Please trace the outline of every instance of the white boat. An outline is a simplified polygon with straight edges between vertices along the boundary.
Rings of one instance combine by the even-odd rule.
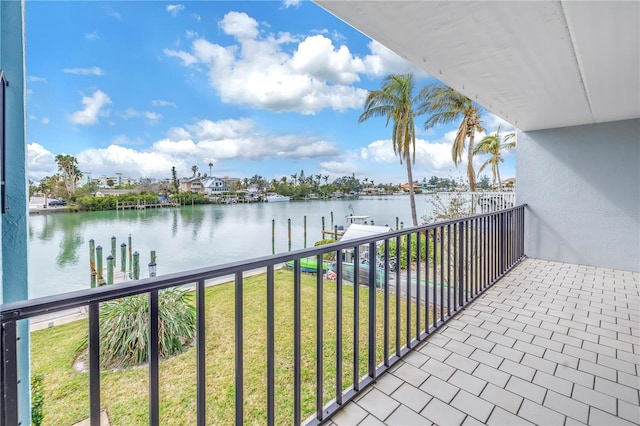
[[[267,193],[264,199],[265,202],[283,202],[290,201],[290,197],[274,193]]]

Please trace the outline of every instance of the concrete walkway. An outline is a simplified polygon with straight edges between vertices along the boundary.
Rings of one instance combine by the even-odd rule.
[[[640,424],[640,273],[590,267],[531,259],[527,259],[464,311],[435,333],[420,347],[398,364],[369,389],[332,418],[330,425],[457,425],[466,424],[521,425],[531,424],[562,425],[582,424],[599,425]]]

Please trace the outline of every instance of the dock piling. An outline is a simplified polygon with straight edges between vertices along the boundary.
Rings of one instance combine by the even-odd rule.
[[[125,273],[126,271],[126,249],[127,245],[124,243],[122,243],[121,246],[121,272]]]
[[[139,280],[139,275],[140,271],[139,266],[139,254],[137,251],[133,253],[133,279],[135,280]]]
[[[272,254],[275,254],[275,221],[276,220],[272,219]]]
[[[102,285],[103,265],[103,261],[102,254],[103,250],[101,246],[97,246],[96,249],[96,256],[97,276],[97,280],[98,286]]]
[[[305,214],[304,219],[304,248],[308,247],[307,246],[307,217]]]
[[[95,262],[96,262],[95,246],[95,242],[92,238],[91,240],[89,240],[90,261],[90,271],[93,276],[96,272],[96,266]]]
[[[108,286],[113,284],[114,264],[114,256],[110,255],[106,257],[107,263],[107,282]]]
[[[113,236],[111,238],[111,255],[114,260],[116,256],[116,238],[117,237]]]
[[[289,217],[288,222],[288,251],[291,251],[291,220]]]

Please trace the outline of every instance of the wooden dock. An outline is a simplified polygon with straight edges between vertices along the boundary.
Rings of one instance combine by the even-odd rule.
[[[116,200],[116,210],[133,210],[131,209],[139,210],[143,210],[149,208],[159,208],[176,207],[180,207],[180,203],[148,203],[145,201],[140,201],[133,203],[118,203]]]

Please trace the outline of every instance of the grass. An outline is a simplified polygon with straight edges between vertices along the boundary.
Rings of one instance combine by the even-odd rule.
[[[32,372],[44,375],[44,425],[69,425],[89,417],[89,395],[88,374],[76,371],[72,366],[79,344],[87,336],[87,322],[84,320],[32,333]],[[206,344],[207,424],[233,424],[235,416],[234,327],[234,284],[224,284],[206,288]],[[244,416],[246,424],[263,424],[266,417],[266,278],[264,274],[244,279],[244,313]],[[275,272],[275,336],[276,424],[289,424],[293,422],[293,277],[292,271],[280,270]],[[196,411],[196,359],[195,346],[181,354],[160,363],[160,412],[162,424],[174,425],[194,424]],[[101,406],[108,411],[112,425],[148,425],[148,370],[145,366],[126,370],[101,372]],[[301,291],[302,325],[302,419],[307,417],[315,411],[316,369],[316,277],[303,274]],[[324,404],[335,397],[336,351],[336,283],[325,280],[323,290],[323,368]],[[343,285],[343,389],[353,384],[353,321],[354,301],[353,286]],[[360,334],[359,377],[367,373],[368,289],[359,288]],[[376,365],[383,360],[383,293],[376,293]],[[390,330],[395,330],[395,298],[391,295],[389,304]],[[395,332],[390,332],[389,351],[393,353],[395,346]],[[401,317],[404,322],[406,305],[404,300],[401,304]]]

